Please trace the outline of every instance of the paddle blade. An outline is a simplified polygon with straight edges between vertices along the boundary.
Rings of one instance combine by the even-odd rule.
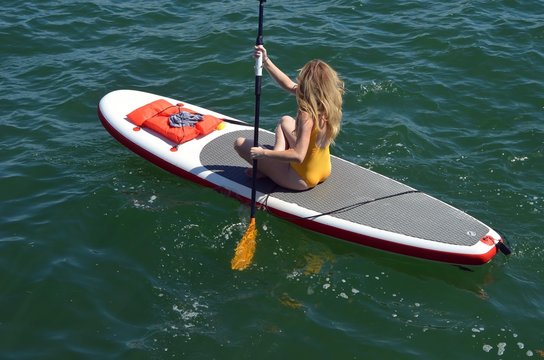
[[[231,269],[236,270],[244,270],[250,265],[254,255],[256,246],[256,241],[257,231],[254,217],[252,217],[249,224],[247,229],[244,235],[237,245],[233,259],[231,261]]]

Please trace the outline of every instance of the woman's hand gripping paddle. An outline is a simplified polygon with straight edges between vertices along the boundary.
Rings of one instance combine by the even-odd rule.
[[[231,262],[231,268],[234,270],[244,270],[250,265],[255,251],[257,231],[255,221],[256,195],[257,160],[253,158],[252,169],[253,167],[252,176],[251,209],[249,225],[244,235],[237,245],[234,257]],[[256,58],[255,69],[255,113],[253,146],[257,148],[258,144],[259,123],[262,68],[263,59],[262,55]],[[259,24],[256,45],[263,45],[263,12],[265,0],[260,0],[259,13]]]

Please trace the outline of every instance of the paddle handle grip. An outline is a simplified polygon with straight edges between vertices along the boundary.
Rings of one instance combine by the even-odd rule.
[[[257,36],[256,41],[256,45],[262,45],[264,44],[263,39],[263,22],[264,4],[267,0],[260,0],[259,9],[258,33]],[[255,75],[258,77],[262,76],[263,60],[263,55],[261,54],[260,56],[256,58],[255,69]]]
[[[256,58],[255,65],[255,76],[260,77],[262,77],[263,61],[263,56],[262,54]]]

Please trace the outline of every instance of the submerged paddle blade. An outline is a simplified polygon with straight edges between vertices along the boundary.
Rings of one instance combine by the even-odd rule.
[[[244,235],[238,244],[236,248],[234,257],[231,261],[231,269],[236,270],[244,270],[250,265],[254,255],[256,246],[256,241],[257,231],[254,217],[252,217],[249,224],[247,229]]]

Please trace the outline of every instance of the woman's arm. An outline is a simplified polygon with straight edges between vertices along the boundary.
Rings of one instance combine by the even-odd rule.
[[[297,138],[294,147],[284,150],[277,150],[265,149],[261,147],[252,147],[250,150],[250,155],[252,159],[256,159],[267,158],[282,161],[302,163],[304,160],[308,151],[312,129],[313,129],[313,121],[308,113],[302,111],[299,113],[301,125],[300,135]]]
[[[297,83],[293,81],[282,71],[274,64],[268,56],[266,49],[261,45],[257,45],[255,48],[255,56],[257,57],[263,55],[263,66],[277,83],[285,90],[294,94],[296,90]]]

